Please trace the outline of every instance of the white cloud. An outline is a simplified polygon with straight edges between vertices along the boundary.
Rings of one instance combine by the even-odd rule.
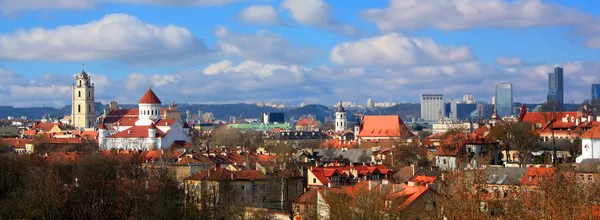
[[[162,27],[144,23],[135,17],[125,14],[110,14],[97,21],[85,24],[70,26],[60,26],[54,29],[35,28],[28,30],[18,30],[13,33],[0,35],[0,59],[21,60],[68,61],[82,61],[91,60],[114,59],[126,62],[153,62],[173,60],[178,61],[188,57],[204,53],[206,49],[202,40],[198,39],[186,28],[173,25],[169,25]]]
[[[496,63],[500,65],[509,66],[517,66],[523,64],[522,60],[516,57],[510,57],[500,56],[496,58]]]
[[[231,3],[242,0],[2,0],[0,3],[0,10],[5,13],[14,13],[20,11],[44,9],[85,9],[92,8],[102,3],[112,3],[135,4],[160,5],[169,6],[197,6],[201,7],[208,6],[217,6]]]
[[[411,38],[395,33],[363,39],[357,41],[344,43],[336,45],[332,50],[330,56],[330,60],[335,63],[356,66],[366,65],[385,66],[403,66],[428,65],[433,65],[441,63],[454,63],[469,60],[473,58],[471,50],[465,46],[456,47],[452,46],[439,45],[431,39],[415,38]]]
[[[240,11],[238,15],[238,20],[246,23],[264,25],[275,25],[280,24],[280,18],[278,14],[272,6],[266,5],[255,5],[244,8]]]
[[[309,70],[309,68],[295,65],[264,64],[254,61],[249,60],[241,63],[236,66],[232,65],[233,63],[228,60],[224,60],[210,65],[203,70],[204,75],[214,75],[226,73],[244,73],[254,75],[260,78],[264,78],[274,76],[276,73],[281,72],[291,73],[295,78],[301,78],[303,73]]]
[[[263,62],[287,64],[294,63],[305,63],[311,61],[318,51],[312,48],[302,48],[294,46],[290,41],[277,34],[264,30],[259,31],[255,34],[234,33],[222,26],[215,29],[215,34],[218,38],[217,46],[219,51],[224,55],[237,57],[250,60],[257,60]]]
[[[516,28],[538,26],[575,25],[587,23],[594,18],[580,11],[580,10],[538,0],[516,0],[512,1],[498,0],[415,0],[390,0],[389,7],[382,9],[369,9],[362,12],[362,16],[366,19],[373,22],[383,31],[393,31],[426,27],[432,27],[447,30],[454,30],[483,27]]]
[[[353,25],[344,24],[334,19],[331,14],[331,10],[328,4],[321,0],[284,0],[281,4],[282,8],[289,10],[291,17],[297,22],[301,24],[329,29],[330,30],[350,35],[353,35],[357,33],[356,27],[352,26]]]

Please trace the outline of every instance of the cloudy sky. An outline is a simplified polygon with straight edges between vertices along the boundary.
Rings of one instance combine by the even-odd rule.
[[[417,102],[421,93],[442,93],[448,98],[458,98],[471,93],[476,99],[490,102],[496,83],[511,82],[514,86],[515,102],[543,102],[547,92],[547,73],[557,66],[565,67],[565,100],[579,102],[590,97],[590,84],[600,82],[600,5],[597,1],[487,0],[191,0],[0,0],[0,105],[29,106],[61,106],[70,103],[70,85],[84,62],[86,71],[92,75],[99,101],[105,102],[113,98],[122,103],[136,103],[150,84],[164,102],[173,101],[180,103],[226,103],[264,101],[278,101],[295,106],[301,102],[330,104],[339,99],[361,103],[372,97],[376,101]]]

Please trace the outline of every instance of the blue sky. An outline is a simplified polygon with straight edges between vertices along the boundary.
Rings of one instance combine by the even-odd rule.
[[[339,99],[363,103],[370,97],[376,101],[415,102],[421,93],[443,93],[448,98],[458,98],[470,93],[478,100],[490,101],[495,83],[510,82],[514,84],[516,102],[543,102],[547,92],[547,72],[557,65],[565,67],[565,100],[582,101],[590,97],[590,84],[600,82],[598,71],[600,52],[600,3],[595,1],[489,0],[381,0],[359,1],[335,0],[86,0],[70,1],[48,0],[0,0],[0,78],[0,100],[4,105],[27,106],[62,106],[70,101],[70,84],[83,63],[95,82],[99,101],[105,102],[113,98],[122,103],[135,103],[148,85],[152,85],[161,99],[189,103],[221,103],[267,101],[280,101],[294,106],[301,102],[330,104]]]

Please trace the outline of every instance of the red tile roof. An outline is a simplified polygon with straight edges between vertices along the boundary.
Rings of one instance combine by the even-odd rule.
[[[296,126],[309,126],[318,127],[318,121],[315,120],[311,118],[302,118],[304,119],[300,119],[296,124]]]
[[[269,177],[264,174],[260,171],[256,170],[249,170],[231,171],[224,168],[219,168],[215,170],[212,169],[198,173],[187,178],[184,180],[206,180],[215,181],[236,180],[251,180],[268,179]]]
[[[594,127],[582,135],[581,134],[581,138],[587,138],[600,139],[600,126],[596,126]]]
[[[347,148],[352,148],[357,146],[357,142],[355,141],[343,141],[338,138],[335,138],[321,144],[321,148],[332,148],[336,149]]]
[[[99,129],[107,129],[104,123],[101,123],[99,127]]]
[[[110,138],[147,138],[149,134],[148,129],[150,129],[146,126],[134,126],[130,128],[117,133],[110,136]],[[166,134],[158,128],[156,132],[156,137],[162,137]]]
[[[364,116],[362,120],[363,121],[360,130],[359,137],[410,137],[415,136],[406,126],[398,115],[374,115],[372,116]]]
[[[26,144],[32,143],[32,139],[28,139],[12,138],[0,138],[0,142],[1,142],[9,146],[15,147],[24,148]]]
[[[336,173],[342,175],[346,175],[353,176],[351,169],[355,170],[359,175],[366,175],[369,173],[373,173],[377,170],[380,173],[386,175],[391,171],[383,165],[365,166],[367,165],[360,165],[358,166],[343,166],[321,167],[312,167],[312,171],[310,168],[309,170],[323,185],[327,185],[329,182],[329,178]]]
[[[140,100],[139,103],[142,104],[161,104],[161,102],[160,100],[152,90],[153,89],[149,88]]]
[[[557,168],[539,167],[529,167],[526,174],[521,180],[521,185],[536,185],[543,181],[543,178],[548,178],[552,175],[553,175],[556,169]]]

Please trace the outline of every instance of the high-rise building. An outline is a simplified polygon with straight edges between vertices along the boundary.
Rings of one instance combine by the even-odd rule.
[[[463,103],[470,104],[474,103],[473,95],[464,95],[463,98]]]
[[[442,94],[423,94],[421,98],[421,118],[428,122],[437,122],[438,120],[442,115],[445,111],[444,99]]]
[[[367,107],[369,108],[373,108],[374,107],[374,103],[372,99],[373,98],[369,98],[367,101]]]
[[[600,84],[592,84],[592,94],[591,99],[595,101],[600,101]]]
[[[72,87],[72,114],[73,126],[78,129],[93,128],[95,125],[94,95],[94,85],[91,81],[91,77],[83,69],[82,72],[76,75],[76,81]]]
[[[496,85],[495,96],[495,105],[497,112],[498,116],[502,117],[509,116],[513,115],[513,91],[512,84],[510,83],[500,83]]]
[[[564,99],[563,78],[563,68],[559,67],[554,68],[554,72],[548,73],[549,79],[549,90],[547,98],[548,103],[549,102],[554,102],[556,106],[556,111],[562,111],[564,103]]]

